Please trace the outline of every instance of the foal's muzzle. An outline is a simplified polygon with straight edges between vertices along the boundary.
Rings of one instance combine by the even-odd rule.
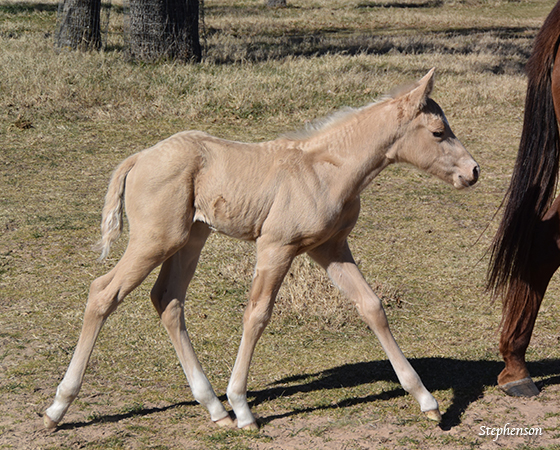
[[[468,171],[464,174],[458,174],[457,178],[460,186],[455,186],[460,188],[469,187],[475,184],[478,180],[480,173],[480,169],[479,165],[475,162],[473,167],[470,173]]]

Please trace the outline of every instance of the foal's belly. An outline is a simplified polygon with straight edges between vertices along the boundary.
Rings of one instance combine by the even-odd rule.
[[[232,202],[220,195],[203,205],[195,206],[195,213],[192,221],[200,221],[206,223],[214,230],[224,234],[238,239],[247,240],[255,240],[261,235],[262,225],[266,219],[267,211],[262,206],[258,205],[247,204],[243,202]]]

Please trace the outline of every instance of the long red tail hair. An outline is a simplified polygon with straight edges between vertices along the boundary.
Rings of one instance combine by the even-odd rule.
[[[558,124],[554,108],[551,85],[552,81],[552,68],[559,43],[560,31],[560,0],[548,16],[535,39],[532,53],[526,67],[528,81],[522,134],[517,157],[509,187],[504,198],[504,213],[491,247],[491,258],[488,270],[487,287],[494,297],[503,297],[503,314],[502,322],[503,332],[512,336],[521,333],[533,311],[538,310],[537,297],[532,291],[530,270],[531,262],[531,251],[535,237],[535,231],[554,198],[558,176],[560,151]]]

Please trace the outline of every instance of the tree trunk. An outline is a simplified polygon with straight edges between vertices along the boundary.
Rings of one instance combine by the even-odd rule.
[[[129,38],[130,44],[129,51],[132,58],[148,62],[167,58],[185,61],[200,62],[202,54],[199,37],[199,0],[130,0],[129,23]]]
[[[59,25],[56,34],[56,45],[60,48],[71,49],[73,50],[78,49],[83,51],[101,48],[100,12],[101,10],[101,0],[64,0],[59,7]]]

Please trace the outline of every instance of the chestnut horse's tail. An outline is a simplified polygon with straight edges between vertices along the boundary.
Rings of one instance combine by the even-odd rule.
[[[100,261],[108,255],[112,243],[116,241],[122,232],[123,226],[123,213],[124,195],[127,175],[137,162],[137,153],[126,159],[117,167],[112,176],[108,188],[105,199],[105,204],[102,213],[101,232],[102,236],[99,242],[95,245],[95,250],[101,251]]]
[[[528,84],[526,98],[523,128],[517,157],[509,187],[502,203],[505,207],[503,217],[491,247],[491,261],[488,269],[487,288],[495,297],[503,296],[503,311],[502,326],[505,333],[509,328],[511,335],[521,331],[523,319],[535,306],[530,284],[531,250],[535,237],[535,229],[553,200],[557,184],[559,165],[559,134],[551,87],[551,77],[555,54],[558,49],[560,33],[560,0],[552,10],[536,37],[532,53],[527,65]]]

